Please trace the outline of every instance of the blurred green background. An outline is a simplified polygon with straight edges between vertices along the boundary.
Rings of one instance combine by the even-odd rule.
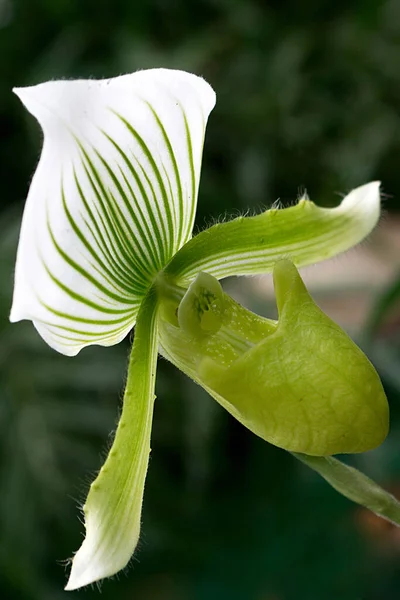
[[[283,204],[292,203],[305,187],[317,204],[334,205],[344,191],[373,179],[382,179],[385,196],[385,224],[390,224],[392,243],[379,270],[393,265],[385,281],[375,277],[366,263],[361,294],[373,304],[353,333],[380,370],[392,408],[392,432],[382,448],[349,460],[395,492],[400,490],[400,354],[399,267],[400,129],[400,2],[396,0],[271,0],[0,0],[0,200],[0,311],[0,598],[7,600],[50,600],[99,597],[97,589],[64,593],[65,558],[78,548],[84,532],[77,509],[104,457],[118,416],[130,340],[113,348],[90,348],[71,360],[47,348],[30,323],[8,324],[16,246],[24,199],[40,152],[41,132],[10,91],[12,87],[37,83],[51,78],[107,77],[155,66],[182,68],[202,75],[216,88],[218,101],[207,130],[197,224],[199,229],[223,215],[263,209],[279,198]],[[163,361],[159,365],[152,453],[145,495],[141,543],[127,571],[102,585],[102,598],[153,600],[398,600],[400,592],[400,532],[351,504],[286,453],[264,443],[239,425],[199,388]],[[268,315],[269,303],[249,280],[229,284],[248,305]],[[332,277],[324,298],[333,302],[346,296],[346,284]],[[358,305],[345,303],[345,322],[351,324]],[[369,250],[379,256],[379,242]]]

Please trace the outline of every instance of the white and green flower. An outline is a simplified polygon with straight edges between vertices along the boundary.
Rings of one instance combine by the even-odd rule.
[[[109,456],[90,489],[84,509],[86,538],[74,557],[67,589],[72,590],[116,573],[128,563],[139,537],[142,498],[149,456],[157,353],[162,353],[212,394],[233,415],[260,436],[295,453],[318,470],[329,480],[329,465],[339,463],[323,457],[333,452],[360,451],[377,445],[386,436],[388,417],[386,401],[374,368],[340,329],[320,314],[306,292],[295,267],[322,261],[359,243],[375,227],[380,215],[379,183],[374,182],[355,189],[334,209],[320,208],[304,197],[293,207],[219,223],[192,238],[206,122],[215,102],[215,93],[203,79],[181,71],[154,69],[107,80],[55,81],[15,91],[30,112],[37,118],[44,132],[43,151],[29,191],[22,224],[16,266],[11,321],[30,319],[49,346],[71,357],[90,344],[111,345],[119,342],[136,326],[122,413]],[[280,315],[279,322],[259,318],[233,302],[222,291],[217,280],[228,276],[264,273],[274,269]],[[247,402],[246,389],[237,385],[241,376],[251,381],[254,369],[257,392]],[[322,357],[306,369],[307,344]],[[335,371],[345,364],[347,371],[340,381],[340,391],[335,384]],[[298,403],[303,379],[307,384],[304,395],[312,390],[312,403],[308,405],[306,394]],[[291,391],[287,418],[279,402]],[[355,501],[367,503],[366,484]],[[325,343],[330,330],[335,332],[335,344]],[[360,386],[348,381],[350,375],[361,378]],[[267,422],[270,415],[276,420],[272,431]],[[340,437],[351,442],[342,446],[336,442]],[[294,349],[304,344],[303,352],[296,355]],[[335,361],[327,366],[327,357],[335,355]],[[335,485],[346,495],[346,485]],[[319,404],[330,409],[318,412]],[[315,417],[310,429],[310,415]]]

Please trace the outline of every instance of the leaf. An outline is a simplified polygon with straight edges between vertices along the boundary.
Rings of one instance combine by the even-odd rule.
[[[374,306],[365,328],[366,330],[366,334],[370,337],[377,332],[378,329],[387,314],[396,304],[400,304],[400,278],[398,275],[393,282],[387,287],[378,299]]]

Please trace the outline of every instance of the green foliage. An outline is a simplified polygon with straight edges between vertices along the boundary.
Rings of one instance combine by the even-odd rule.
[[[361,527],[357,509],[281,451],[256,438],[224,413],[203,391],[160,362],[152,448],[154,452],[150,465],[143,517],[142,542],[126,578],[103,584],[102,598],[131,598],[133,594],[151,600],[221,598],[258,600],[263,594],[297,600],[300,593],[311,600],[361,597],[367,599],[392,598],[398,585],[397,563],[376,550],[373,535]],[[1,231],[1,279],[8,284],[1,287],[2,332],[0,373],[1,425],[0,595],[8,600],[55,600],[64,596],[62,561],[81,535],[75,507],[85,497],[91,475],[101,465],[108,434],[116,421],[119,392],[127,360],[128,343],[109,348],[90,348],[72,360],[58,355],[45,346],[29,323],[10,326],[7,322],[14,256],[16,248],[19,215],[9,213],[3,216]],[[390,482],[400,471],[394,444],[358,460],[356,464],[384,482]],[[98,590],[71,592],[77,598],[98,597]],[[393,410],[395,429],[400,421],[399,411]]]
[[[81,528],[76,519],[76,507],[87,491],[86,479],[98,469],[116,419],[129,346],[89,349],[73,360],[57,355],[45,346],[30,324],[8,325],[14,259],[20,214],[15,211],[24,197],[39,150],[38,127],[27,121],[9,88],[58,77],[109,76],[151,66],[175,66],[203,74],[218,91],[218,103],[207,134],[198,219],[198,225],[227,211],[268,205],[278,197],[290,202],[303,185],[326,204],[332,202],[331,190],[343,192],[370,179],[382,178],[385,190],[396,197],[386,200],[386,208],[397,209],[399,194],[399,102],[400,6],[396,0],[335,2],[317,0],[274,2],[255,0],[168,0],[130,1],[4,0],[0,5],[0,122],[2,130],[0,191],[3,205],[0,236],[0,332],[0,597],[10,600],[56,600],[62,597],[63,569],[53,558],[64,559],[80,539]],[[399,594],[398,539],[377,524],[367,525],[361,513],[289,456],[254,437],[221,410],[201,391],[161,362],[152,447],[141,547],[126,578],[104,584],[102,598],[143,598],[151,600],[220,600],[297,599],[390,600]],[[400,350],[398,335],[382,333],[364,346],[386,381],[392,412],[392,432],[383,448],[358,458],[355,464],[384,484],[398,481],[400,470],[398,451],[400,383],[398,372]],[[75,598],[98,597],[97,591],[73,592]],[[27,144],[26,127],[31,127],[32,144]]]
[[[13,85],[27,85],[51,78],[68,77],[110,76],[152,66],[178,67],[203,74],[218,91],[218,104],[207,139],[199,224],[206,218],[236,207],[242,208],[267,204],[277,198],[292,199],[301,185],[309,188],[313,196],[332,202],[332,190],[345,191],[379,175],[390,193],[400,184],[397,166],[399,149],[398,94],[400,75],[397,64],[400,48],[398,29],[400,8],[397,0],[351,1],[332,4],[326,0],[308,0],[299,4],[294,0],[281,3],[256,0],[176,0],[165,2],[154,0],[139,3],[120,0],[114,2],[33,0],[4,0],[0,44],[1,55],[8,58],[0,66],[3,144],[0,165],[7,177],[1,177],[1,196],[6,202],[16,196],[22,199],[37,153],[32,147],[27,148],[21,109],[9,93]]]

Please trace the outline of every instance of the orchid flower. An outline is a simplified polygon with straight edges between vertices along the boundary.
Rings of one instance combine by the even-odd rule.
[[[54,81],[14,91],[43,128],[44,139],[41,157],[27,197],[17,255],[11,322],[29,318],[45,341],[56,350],[71,357],[90,344],[107,346],[118,343],[135,327],[122,413],[108,457],[91,487],[84,508],[86,537],[73,559],[67,590],[72,590],[116,573],[128,563],[139,538],[142,499],[149,457],[157,357],[159,352],[204,388],[225,408],[259,437],[287,450],[322,474],[339,492],[399,523],[400,511],[396,500],[363,475],[329,456],[336,453],[365,451],[380,445],[388,431],[388,405],[377,372],[350,338],[316,306],[295,268],[324,260],[346,250],[363,240],[377,224],[380,213],[379,183],[373,182],[351,191],[336,209],[320,208],[304,196],[295,206],[219,223],[192,238],[206,122],[216,100],[213,90],[202,78],[180,71],[155,69],[106,80]],[[252,275],[273,271],[279,321],[262,318],[246,310],[223,292],[219,279],[234,275]]]

